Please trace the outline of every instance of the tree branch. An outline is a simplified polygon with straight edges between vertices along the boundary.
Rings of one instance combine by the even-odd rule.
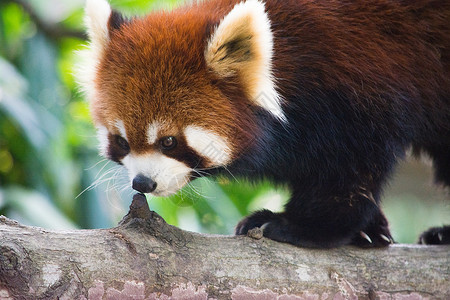
[[[0,299],[237,299],[365,299],[450,299],[450,246],[418,246],[396,245],[383,249],[368,250],[346,247],[330,250],[304,249],[262,238],[258,240],[247,237],[204,235],[183,231],[164,222],[162,218],[149,210],[145,197],[141,195],[135,195],[129,212],[117,227],[109,229],[65,231],[51,231],[21,225],[4,217],[0,217]]]
[[[24,0],[9,0],[10,2],[15,3],[21,6],[28,15],[29,15],[31,19],[41,31],[51,38],[58,40],[62,38],[76,38],[82,40],[87,40],[87,36],[85,32],[65,28],[57,24],[49,23],[42,19],[36,12],[30,3]]]

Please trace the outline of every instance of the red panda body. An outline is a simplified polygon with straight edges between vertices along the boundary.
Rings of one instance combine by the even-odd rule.
[[[82,81],[90,99],[93,118],[99,130],[102,154],[123,165],[129,170],[133,186],[137,191],[165,195],[173,193],[198,175],[226,172],[256,180],[266,178],[289,187],[293,195],[281,214],[265,210],[254,213],[237,225],[236,234],[246,234],[250,228],[262,227],[265,237],[306,247],[332,247],[350,243],[362,246],[383,246],[393,242],[379,205],[382,189],[397,162],[411,145],[416,153],[426,152],[433,160],[437,181],[450,187],[450,3],[443,1],[295,1],[277,0],[257,1],[215,0],[150,15],[141,19],[125,20],[102,0],[89,0],[87,9],[91,48],[87,70]]]

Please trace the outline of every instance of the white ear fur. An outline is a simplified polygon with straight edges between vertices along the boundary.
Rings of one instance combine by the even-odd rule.
[[[91,46],[93,46],[101,48],[105,46],[109,39],[108,23],[111,13],[111,9],[109,3],[105,0],[87,0],[85,10],[86,16],[85,20],[88,31],[88,34],[91,42]]]
[[[109,3],[105,0],[87,0],[85,8],[85,21],[90,41],[88,48],[78,52],[79,63],[75,71],[75,76],[81,88],[86,94],[87,98],[89,101],[96,98],[96,91],[94,82],[99,61],[104,50],[109,40],[108,22],[111,15],[111,9]]]
[[[220,76],[227,77],[237,74],[242,82],[243,86],[251,100],[257,105],[267,110],[280,119],[284,119],[284,115],[280,103],[280,97],[275,88],[274,79],[272,75],[273,37],[270,26],[270,21],[266,12],[264,3],[258,0],[248,0],[238,4],[225,16],[216,29],[208,43],[205,53],[205,58],[208,66]]]

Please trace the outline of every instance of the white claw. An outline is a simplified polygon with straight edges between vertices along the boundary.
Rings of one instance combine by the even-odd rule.
[[[267,222],[263,224],[260,228],[263,232],[264,231],[266,227],[271,223],[269,222]]]
[[[386,236],[382,234],[380,234],[380,237],[384,240],[389,243],[392,243],[391,239]]]
[[[443,239],[443,233],[441,232],[438,233],[438,238],[441,243]]]
[[[372,240],[371,239],[365,232],[361,231],[360,230],[360,235],[370,243],[372,243]]]

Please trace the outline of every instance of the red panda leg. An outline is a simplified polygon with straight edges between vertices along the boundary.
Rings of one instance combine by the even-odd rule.
[[[433,164],[435,179],[436,183],[442,184],[447,187],[450,187],[450,145],[446,146],[427,147],[426,150],[429,154],[433,160]],[[450,139],[450,135],[445,138]]]
[[[420,244],[437,245],[439,245],[450,244],[450,226],[446,226],[438,227],[434,227],[429,229],[420,235],[418,243]]]
[[[246,234],[251,228],[262,227],[264,237],[304,247],[328,248],[351,244],[362,247],[382,247],[387,246],[393,242],[386,219],[376,204],[363,197],[359,198],[353,197],[351,201],[347,202],[343,200],[333,202],[329,201],[312,201],[310,206],[304,201],[297,202],[293,198],[289,203],[302,203],[302,207],[294,210],[288,204],[285,213],[276,213],[266,210],[257,211],[240,222],[236,228],[236,235]]]

